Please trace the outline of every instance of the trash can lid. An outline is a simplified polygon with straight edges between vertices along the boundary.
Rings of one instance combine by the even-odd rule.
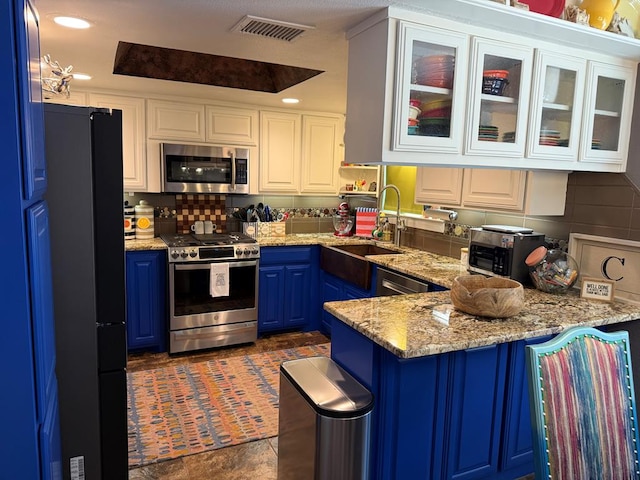
[[[280,370],[306,399],[317,412],[325,416],[345,418],[360,416],[372,410],[373,406],[373,394],[339,366],[339,365],[329,358],[321,356],[294,360],[282,363]]]

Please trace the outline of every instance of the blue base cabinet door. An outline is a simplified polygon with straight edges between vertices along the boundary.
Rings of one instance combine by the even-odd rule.
[[[126,253],[127,317],[127,345],[129,350],[147,349],[162,352],[166,351],[166,340],[168,332],[166,301],[166,251],[131,251]]]
[[[448,355],[451,363],[449,370],[449,414],[450,422],[443,428],[444,440],[443,444],[448,445],[445,479],[466,480],[497,477],[499,469],[499,448],[501,435],[508,343],[459,351]]]
[[[321,319],[320,330],[325,334],[330,335],[334,317],[322,308],[323,303],[333,301],[341,301],[373,297],[372,292],[358,287],[335,276],[321,271],[321,300],[320,298]],[[375,286],[375,277],[372,283]]]
[[[532,339],[522,340],[510,344],[507,379],[504,426],[502,470],[514,470],[514,478],[531,472],[531,467],[534,463],[530,407],[526,371],[526,346],[544,342],[552,338],[552,336],[545,336]]]
[[[317,316],[314,307],[317,302],[317,281],[318,248],[314,246],[305,246],[301,247],[265,247],[261,248],[259,275],[258,333],[291,330],[301,330],[306,331],[319,329]]]

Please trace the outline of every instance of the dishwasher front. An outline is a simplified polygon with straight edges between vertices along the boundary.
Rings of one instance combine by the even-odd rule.
[[[434,290],[432,284],[425,282],[394,272],[378,267],[377,273],[376,296],[385,296],[420,293],[428,292]]]

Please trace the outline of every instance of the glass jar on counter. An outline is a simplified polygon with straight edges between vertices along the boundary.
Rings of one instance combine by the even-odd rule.
[[[529,269],[530,276],[535,287],[540,290],[549,293],[564,293],[570,289],[578,279],[579,273],[577,262],[572,257],[562,250],[558,249],[548,249],[544,246],[540,246],[531,252],[527,257],[525,262]]]

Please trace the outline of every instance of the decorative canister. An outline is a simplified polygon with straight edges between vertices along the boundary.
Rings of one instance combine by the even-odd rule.
[[[130,205],[125,200],[124,205],[124,239],[127,240],[136,239],[135,224],[135,210],[134,206]]]
[[[140,201],[139,205],[135,205],[135,239],[154,239],[154,216],[153,207],[144,201]]]

